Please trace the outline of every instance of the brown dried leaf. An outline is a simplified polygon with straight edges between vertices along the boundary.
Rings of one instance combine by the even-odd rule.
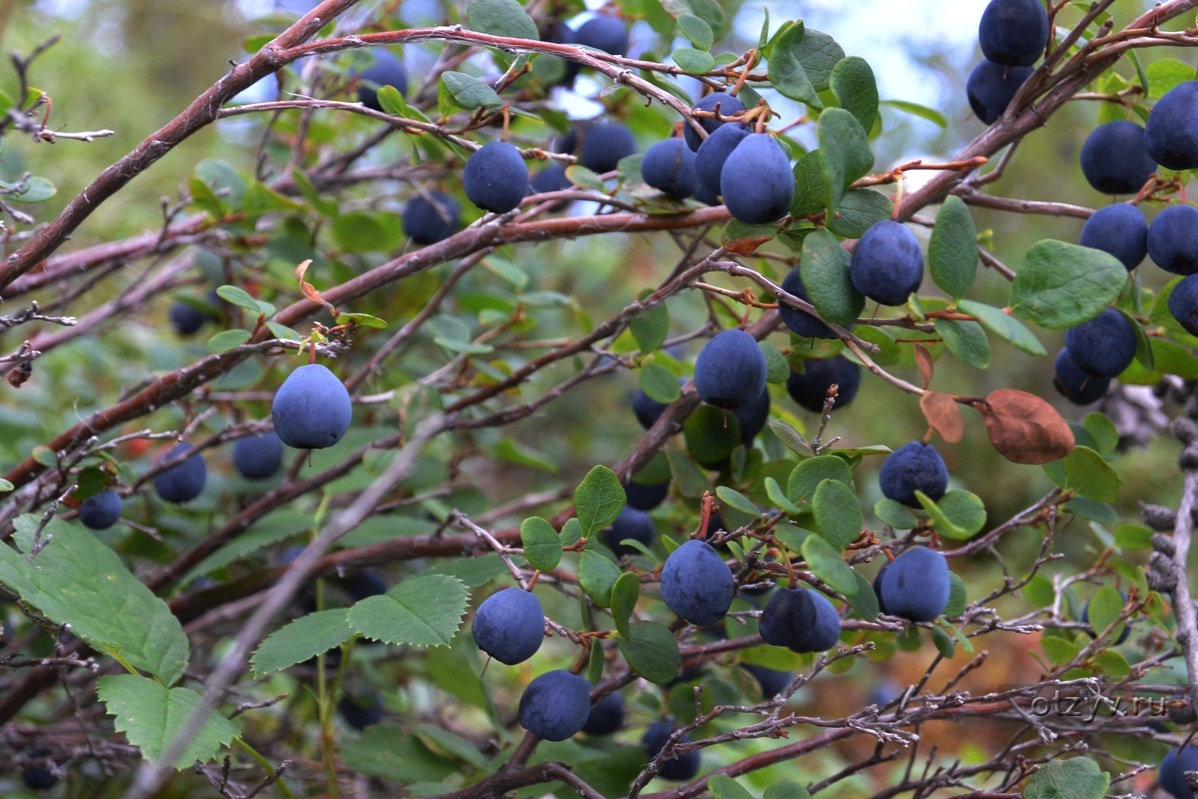
[[[927,388],[931,381],[934,373],[934,361],[928,349],[921,344],[914,344],[914,357],[919,370],[923,379],[923,387]]]
[[[923,394],[920,399],[920,407],[930,426],[948,443],[956,443],[962,439],[964,432],[964,423],[958,404],[951,395],[930,391]]]
[[[322,296],[316,288],[305,280],[305,274],[312,262],[310,258],[297,265],[295,274],[300,286],[301,291],[306,298],[328,309],[335,320],[339,315],[336,308]]]
[[[993,392],[984,400],[974,405],[983,416],[993,446],[1006,458],[1015,463],[1036,465],[1050,462],[1068,455],[1075,447],[1074,435],[1066,422],[1052,406],[1040,397],[1016,389],[1004,388]]]

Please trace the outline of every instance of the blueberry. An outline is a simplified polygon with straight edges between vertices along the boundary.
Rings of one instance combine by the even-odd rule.
[[[836,402],[832,410],[839,410],[851,403],[858,391],[860,380],[860,367],[842,355],[837,355],[831,358],[805,361],[803,372],[791,372],[787,381],[787,390],[794,401],[801,407],[813,413],[821,413],[829,388],[834,384],[838,386]]]
[[[1172,749],[1164,756],[1159,768],[1159,786],[1177,799],[1195,799],[1194,793],[1189,789],[1184,772],[1189,771],[1198,771],[1198,746],[1188,745],[1180,750]]]
[[[175,301],[169,309],[169,318],[172,326],[178,334],[185,336],[196,333],[209,318],[208,314],[196,307],[183,301]]]
[[[735,116],[746,110],[744,103],[737,98],[724,92],[714,92],[704,96],[696,102],[693,110],[717,113],[722,117],[728,117]],[[713,117],[695,117],[700,125],[708,134],[708,139],[718,129],[722,127],[743,127],[736,124],[729,125],[726,121],[717,120]],[[700,147],[703,140],[692,128],[688,123],[683,126],[684,136],[687,145],[693,151],[697,151]]]
[[[1156,265],[1168,272],[1180,275],[1187,275],[1198,272],[1198,209],[1188,205],[1176,205],[1165,209],[1155,218],[1149,229],[1147,245],[1149,255]]]
[[[572,153],[576,155],[581,165],[598,174],[603,174],[615,171],[621,159],[637,152],[636,142],[630,130],[621,123],[599,123],[582,128],[576,136],[567,136],[561,145],[563,152]]]
[[[744,224],[764,224],[775,221],[789,213],[794,193],[795,181],[788,155],[778,141],[768,134],[754,133],[745,137],[725,160],[720,179],[720,193],[730,214]]]
[[[781,671],[754,664],[742,664],[743,668],[751,674],[757,681],[765,699],[770,699],[776,696],[787,688],[793,680],[794,673],[789,671]]]
[[[408,88],[408,80],[405,68],[400,60],[390,52],[381,49],[374,52],[375,60],[373,65],[363,72],[359,78],[357,93],[359,101],[366,107],[378,112],[383,111],[378,99],[378,90],[384,86],[391,85],[402,95],[406,96]]]
[[[655,524],[646,512],[627,504],[620,512],[610,527],[603,530],[601,534],[603,542],[619,557],[636,554],[640,551],[635,548],[619,543],[626,539],[634,540],[647,547],[651,546],[656,534]]]
[[[745,126],[736,124],[724,124],[714,130],[699,146],[695,153],[694,170],[699,185],[705,188],[715,196],[719,195],[721,188],[720,184],[723,168],[727,159],[735,149],[752,131]]]
[[[431,191],[426,195],[415,195],[407,204],[403,213],[403,231],[415,244],[426,245],[437,243],[453,235],[459,224],[460,218],[460,208],[457,201],[452,197],[439,191]]]
[[[669,403],[662,403],[654,400],[638,388],[631,402],[633,412],[638,421],[647,431],[665,411],[669,407]]]
[[[623,23],[615,17],[601,15],[592,18],[581,25],[575,33],[575,39],[577,44],[606,52],[613,55],[626,55],[629,45],[629,34]]]
[[[1118,639],[1114,641],[1114,645],[1119,645],[1124,643],[1131,634],[1130,624],[1124,623],[1124,627]],[[1089,615],[1090,600],[1088,600],[1083,608],[1080,620],[1083,624],[1090,624]],[[1095,637],[1101,631],[1090,629],[1089,633],[1091,637]],[[1128,598],[1126,593],[1120,591],[1125,605]]]
[[[1129,120],[1118,120],[1101,125],[1090,133],[1081,150],[1080,163],[1084,175],[1093,188],[1105,194],[1135,194],[1158,168],[1146,150],[1144,128]]]
[[[1198,81],[1189,81],[1177,85],[1158,100],[1150,112],[1145,128],[1145,142],[1150,157],[1160,166],[1174,170],[1185,170],[1198,168]]]
[[[699,750],[691,750],[659,763],[658,777],[673,781],[688,781],[696,776],[702,763]],[[648,758],[652,760],[663,750],[676,728],[673,719],[664,719],[653,724],[648,727],[642,740],[642,745]],[[687,735],[681,735],[676,744],[692,743],[692,739]]]
[[[572,45],[578,44],[577,32],[567,24],[559,20],[551,19],[546,24],[541,39],[549,42]],[[564,66],[562,77],[558,83],[565,86],[571,86],[580,71],[581,66],[578,62],[553,56],[542,56],[560,61]]]
[[[796,586],[778,589],[774,592],[762,613],[759,624],[759,632],[766,643],[789,648],[799,653],[827,651],[838,643],[840,632],[840,619],[834,607],[821,592]]]
[[[590,683],[584,678],[561,669],[547,672],[534,679],[525,689],[520,699],[518,713],[519,723],[524,729],[540,738],[550,741],[562,741],[568,739],[583,728],[590,714]]]
[[[496,213],[506,213],[516,208],[527,194],[529,183],[528,169],[518,149],[509,143],[500,141],[492,141],[473,153],[468,160],[463,171],[463,187],[468,198],[478,207]]]
[[[943,497],[947,489],[948,473],[944,461],[934,446],[913,440],[887,456],[880,470],[879,479],[882,494],[888,498],[914,508],[922,507],[914,494],[917,489],[935,501]]]
[[[968,101],[973,111],[984,124],[991,125],[1000,118],[1024,82],[1030,77],[1034,70],[1029,67],[1007,66],[984,60],[974,67],[967,80],[966,88]]]
[[[898,306],[906,303],[910,294],[919,288],[924,274],[924,258],[914,234],[902,224],[891,220],[882,220],[871,226],[853,248],[850,266],[850,279],[857,291],[883,305]]]
[[[555,162],[550,164],[536,173],[531,180],[531,187],[534,194],[538,194],[568,190],[574,187],[565,174],[565,167]],[[566,203],[564,202],[555,206],[555,210]]]
[[[1134,360],[1136,349],[1136,333],[1132,323],[1121,312],[1109,307],[1094,319],[1069,329],[1065,336],[1065,348],[1076,365],[1087,373],[1101,377],[1114,377],[1123,372]]]
[[[1027,67],[1035,63],[1045,50],[1049,34],[1049,20],[1045,9],[1039,0],[991,0],[981,18],[979,26],[979,39],[982,52],[987,59],[998,64]]]
[[[45,765],[29,765],[22,769],[21,777],[26,787],[36,791],[47,790],[53,787],[57,783],[58,778],[51,769]],[[32,758],[44,759],[50,754],[49,750],[43,747],[33,747],[27,754]]]
[[[732,411],[738,422],[740,431],[740,440],[746,449],[750,448],[755,438],[764,428],[769,419],[771,400],[768,390],[763,390],[758,396]]]
[[[232,452],[232,458],[235,469],[243,477],[250,480],[265,479],[277,473],[281,466],[283,453],[283,443],[274,431],[268,431],[259,434],[242,437],[235,442]]]
[[[767,372],[766,360],[756,340],[750,334],[738,329],[731,329],[723,331],[706,343],[697,357],[694,369],[694,383],[699,396],[707,403],[729,410],[738,408],[758,398],[765,389]]]
[[[835,339],[839,337],[825,323],[806,311],[799,310],[779,301],[778,308],[779,315],[787,328],[801,338]],[[786,276],[780,285],[782,290],[803,300],[809,301],[801,279],[800,269],[797,265]]]
[[[612,692],[600,699],[591,706],[587,719],[581,730],[589,735],[611,735],[621,729],[625,716],[625,704],[620,694],[616,692]]]
[[[938,617],[947,605],[951,590],[950,573],[944,556],[935,551],[917,546],[907,550],[880,571],[874,583],[881,608],[884,613],[917,622],[929,622]]]
[[[296,368],[286,379],[276,392],[272,405],[272,418],[275,431],[285,445],[298,449],[314,449],[330,447],[339,442],[348,430],[352,417],[352,403],[346,387],[331,371],[321,364],[307,364]]]
[[[1066,349],[1062,347],[1054,362],[1053,383],[1058,392],[1073,404],[1086,405],[1095,402],[1104,396],[1109,387],[1110,378],[1091,375],[1078,367]]]
[[[544,639],[545,620],[540,601],[530,592],[517,588],[505,588],[488,597],[479,607],[472,623],[472,632],[479,648],[495,659],[508,665],[514,665],[525,661],[538,651]]]
[[[1097,210],[1086,222],[1081,232],[1080,245],[1109,253],[1119,259],[1129,271],[1137,267],[1147,254],[1148,225],[1143,213],[1137,206],[1124,203],[1116,203]]]
[[[641,171],[644,181],[649,185],[676,199],[685,199],[693,194],[697,185],[694,167],[695,155],[678,137],[656,142],[646,150],[641,163]]]
[[[365,569],[341,578],[341,585],[354,601],[360,601],[371,596],[386,594],[389,586],[385,578],[378,572],[372,569]]]
[[[1173,289],[1168,300],[1168,308],[1171,314],[1185,330],[1193,335],[1198,336],[1198,275],[1191,275],[1182,279]]]
[[[175,465],[153,477],[153,485],[158,496],[166,502],[181,503],[194,499],[201,494],[206,482],[207,468],[203,457],[198,453],[194,453]],[[193,449],[189,443],[179,442],[164,454],[160,461],[172,460],[189,452]]]
[[[368,703],[362,703],[348,695],[343,695],[338,702],[338,709],[342,717],[349,726],[362,732],[366,727],[382,722],[383,717],[380,699],[377,694],[372,694]]]
[[[714,549],[704,541],[689,540],[672,552],[666,560],[661,573],[661,590],[663,599],[670,610],[687,621],[698,626],[706,626],[720,621],[728,612],[735,590],[735,580],[729,567]]]
[[[103,530],[112,527],[120,518],[122,510],[122,499],[115,490],[109,489],[93,495],[84,500],[79,507],[78,519],[86,527],[93,530]]]
[[[662,504],[669,493],[670,481],[652,484],[646,484],[634,481],[623,484],[626,496],[627,507],[642,511],[650,511]]]
[[[700,183],[695,190],[694,197],[696,201],[708,206],[718,206],[723,204],[717,191],[713,191]]]

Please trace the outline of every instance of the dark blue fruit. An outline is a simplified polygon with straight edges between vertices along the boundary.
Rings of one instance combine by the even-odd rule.
[[[80,505],[78,517],[80,522],[86,527],[93,530],[102,530],[112,527],[120,518],[122,510],[122,499],[115,490],[109,489],[93,495],[84,500]]]
[[[779,315],[789,330],[802,338],[834,339],[838,337],[825,323],[806,311],[799,310],[779,301],[778,306]],[[797,265],[786,276],[780,285],[784,291],[801,299],[809,301],[801,279],[800,269]]]
[[[642,177],[647,184],[676,199],[685,199],[693,194],[697,186],[694,165],[696,156],[679,138],[671,138],[656,143],[648,148],[642,159],[641,168]]]
[[[787,587],[776,590],[763,610],[759,623],[759,632],[766,643],[778,646],[783,646],[800,653],[826,651],[837,644],[840,633],[840,619],[834,607],[821,592],[799,587]]]
[[[654,400],[638,388],[632,399],[632,410],[638,421],[645,429],[649,429],[669,406],[669,403],[662,403]]]
[[[789,671],[781,671],[754,664],[742,664],[743,668],[751,674],[757,681],[765,699],[771,699],[786,689],[793,680],[794,673]]]
[[[1198,209],[1188,205],[1176,205],[1165,209],[1155,218],[1149,229],[1147,245],[1149,255],[1156,265],[1172,274],[1187,275],[1198,272]]]
[[[871,226],[856,244],[851,257],[850,276],[853,286],[863,295],[883,305],[898,306],[906,303],[910,294],[919,288],[924,274],[924,258],[915,236],[903,224],[890,220],[882,220]]]
[[[582,731],[590,735],[611,735],[621,729],[625,716],[625,704],[620,694],[616,692],[612,692],[600,699],[592,705]]]
[[[626,496],[627,507],[642,511],[650,511],[659,506],[665,500],[669,493],[670,481],[652,484],[639,483],[634,480],[623,484]]]
[[[915,622],[926,622],[934,620],[943,612],[948,602],[951,590],[950,574],[945,557],[938,552],[922,547],[912,547],[886,566],[878,574],[874,584],[882,612]]]
[[[829,389],[833,384],[838,387],[834,410],[842,409],[852,402],[858,391],[860,380],[860,366],[840,354],[831,358],[805,361],[803,373],[792,371],[787,380],[787,390],[793,400],[801,407],[813,413],[821,413]]]
[[[667,558],[661,573],[661,589],[664,602],[676,615],[697,626],[713,625],[725,616],[730,606],[735,590],[735,580],[729,567],[714,549],[704,541],[690,540],[680,546]]]
[[[496,213],[506,213],[516,208],[527,194],[529,183],[528,169],[518,149],[509,143],[500,141],[492,141],[473,153],[468,160],[463,171],[463,188],[468,198],[478,207]]]
[[[984,56],[990,61],[1003,65],[1027,67],[1035,63],[1045,50],[1049,33],[1049,21],[1046,10],[1039,0],[991,0],[981,18],[979,26],[979,41]]]
[[[490,596],[479,606],[472,623],[472,632],[479,648],[495,659],[508,665],[514,665],[525,661],[538,651],[544,639],[545,620],[540,601],[530,592],[517,588],[506,588]]]
[[[751,447],[754,439],[764,428],[769,418],[771,400],[768,390],[763,390],[757,398],[752,399],[732,412],[737,419],[739,425],[741,442],[747,449]]]
[[[720,179],[720,193],[729,212],[736,219],[747,224],[764,224],[778,220],[789,212],[794,193],[795,181],[788,156],[776,139],[765,133],[755,133],[745,137],[725,160]]]
[[[58,778],[51,769],[45,766],[26,766],[21,773],[22,780],[29,789],[38,791],[51,789],[57,782]],[[31,749],[29,755],[37,757],[45,757],[49,751],[38,747],[36,756]]]
[[[200,309],[185,302],[175,301],[169,309],[169,318],[172,326],[178,334],[186,336],[196,333],[210,317],[210,316]]]
[[[1095,402],[1103,397],[1109,388],[1111,378],[1092,375],[1078,367],[1066,349],[1062,347],[1054,362],[1053,383],[1058,392],[1073,404],[1086,405]]]
[[[378,99],[378,90],[384,86],[391,85],[402,95],[406,96],[408,88],[408,79],[405,68],[398,58],[386,50],[376,50],[374,64],[362,73],[359,79],[357,93],[359,101],[368,108],[379,112],[383,111]]]
[[[525,689],[519,702],[518,715],[519,723],[524,729],[540,738],[550,741],[562,741],[568,739],[583,728],[590,714],[590,684],[585,678],[560,669],[547,672],[534,679]]]
[[[577,44],[606,52],[613,55],[626,55],[629,44],[629,34],[623,23],[619,19],[609,16],[596,16],[582,24],[575,33],[575,40]]]
[[[729,117],[734,116],[746,110],[744,103],[737,98],[724,92],[714,92],[701,98],[696,102],[693,110],[715,113],[722,117]],[[707,133],[709,138],[719,128],[729,126],[727,122],[711,117],[695,117],[700,125]],[[697,151],[704,140],[686,123],[683,127],[685,142],[692,151]],[[735,124],[730,127],[743,127]]]
[[[1005,66],[984,59],[974,67],[967,80],[966,88],[968,101],[973,111],[984,124],[991,125],[1000,118],[1021,86],[1035,70],[1029,67]]]
[[[646,547],[650,547],[655,537],[656,527],[651,517],[644,511],[627,504],[620,512],[610,527],[601,532],[603,542],[619,557],[636,554],[640,551],[635,548],[619,543],[626,539],[634,540]]]
[[[572,189],[573,185],[566,176],[564,167],[557,163],[552,163],[536,173],[531,180],[531,186],[534,194],[562,191]]]
[[[1119,259],[1129,271],[1137,267],[1147,254],[1148,225],[1143,213],[1137,206],[1124,203],[1118,203],[1098,209],[1086,222],[1081,232],[1080,245],[1109,253]]]
[[[720,181],[725,162],[734,150],[752,131],[741,124],[724,124],[717,128],[699,145],[695,155],[694,171],[699,185],[707,189],[717,197],[721,191]]]
[[[197,497],[202,493],[206,480],[206,463],[200,453],[194,453],[175,465],[157,475],[153,479],[154,488],[159,497],[166,502],[181,503],[189,501]],[[189,443],[179,442],[164,454],[160,461],[172,460],[189,452],[193,449]]]
[[[1124,622],[1124,627],[1118,639],[1114,641],[1114,645],[1119,645],[1125,642],[1130,635],[1131,630],[1129,625]],[[1090,599],[1083,608],[1080,620],[1083,624],[1090,624],[1089,615]],[[1096,637],[1097,633],[1102,631],[1090,629],[1089,633],[1091,637]],[[1125,605],[1128,598],[1124,592],[1120,591]]]
[[[1127,120],[1118,120],[1101,125],[1090,133],[1081,150],[1080,162],[1083,173],[1092,187],[1105,194],[1136,194],[1158,167],[1146,150],[1144,127]]]
[[[232,459],[235,468],[241,476],[252,480],[269,478],[278,472],[281,466],[283,453],[283,443],[274,431],[267,431],[260,434],[248,436],[238,439],[233,446]]]
[[[362,703],[348,695],[342,696],[338,703],[338,709],[342,717],[349,726],[359,731],[363,731],[366,727],[380,723],[383,719],[381,701],[377,694],[372,694],[368,703]]]
[[[1174,170],[1185,170],[1198,168],[1198,81],[1189,81],[1177,85],[1158,100],[1150,112],[1145,128],[1145,144],[1150,157],[1160,166]]]
[[[1198,275],[1191,275],[1184,278],[1173,288],[1168,301],[1168,308],[1171,314],[1185,330],[1193,335],[1198,336]]]
[[[726,409],[736,409],[759,397],[766,385],[767,365],[765,358],[756,340],[750,334],[738,329],[732,329],[723,331],[706,343],[696,359],[694,370],[694,383],[699,396],[707,403]]]
[[[1136,333],[1132,323],[1123,313],[1109,307],[1094,319],[1069,329],[1065,336],[1065,347],[1074,363],[1085,372],[1102,377],[1114,377],[1123,372],[1134,360],[1136,349]]]
[[[699,750],[690,750],[684,753],[659,763],[658,777],[673,781],[684,781],[695,778],[702,762]],[[663,750],[676,728],[673,719],[664,719],[649,726],[641,742],[647,756],[651,761]],[[684,734],[677,739],[676,744],[692,743],[692,738]]]
[[[699,183],[696,189],[694,196],[694,200],[708,206],[717,206],[722,205],[722,201],[719,196],[718,191],[714,191]]]
[[[333,446],[346,434],[352,418],[352,403],[346,387],[331,371],[321,364],[308,364],[296,368],[286,379],[276,393],[272,405],[272,418],[275,431],[285,445],[298,449],[315,449]]]
[[[541,36],[541,40],[555,43],[572,45],[578,43],[576,31],[566,23],[552,18],[547,24]],[[563,74],[559,81],[560,85],[570,86],[580,71],[581,65],[575,61],[549,56],[542,56],[542,58],[552,58],[559,61],[563,64]]]
[[[458,202],[452,197],[439,191],[431,191],[424,195],[416,195],[406,205],[403,215],[403,230],[410,240],[421,245],[430,245],[446,239],[454,233],[458,226],[460,218],[460,208]]]
[[[947,489],[948,473],[944,461],[934,446],[917,441],[913,441],[887,455],[879,474],[880,489],[885,497],[913,508],[921,507],[914,491],[921,491],[934,501],[943,497]]]
[[[1189,771],[1198,771],[1198,746],[1188,745],[1180,750],[1172,749],[1164,756],[1159,768],[1159,785],[1176,799],[1195,799],[1193,792],[1189,789],[1184,772]]]
[[[385,594],[389,587],[385,578],[378,572],[372,569],[365,569],[340,579],[341,585],[354,601],[360,601],[372,596]]]
[[[621,123],[601,123],[581,129],[576,140],[576,146],[572,146],[565,152],[575,152],[580,164],[598,174],[603,174],[615,171],[621,159],[637,152],[636,142],[630,130]]]

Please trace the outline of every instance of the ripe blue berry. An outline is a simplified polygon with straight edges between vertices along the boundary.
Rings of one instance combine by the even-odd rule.
[[[934,446],[917,441],[912,441],[888,455],[879,473],[881,491],[885,497],[911,507],[917,508],[922,507],[915,495],[916,490],[921,491],[934,501],[943,497],[947,489],[948,473],[944,461]]]
[[[845,407],[852,402],[858,390],[860,382],[860,366],[840,354],[830,358],[805,360],[803,373],[791,371],[787,381],[787,391],[795,402],[804,409],[814,413],[821,413],[829,389],[833,385],[838,386],[834,411]]]
[[[1034,71],[1031,67],[1007,66],[984,60],[975,66],[968,77],[966,86],[967,98],[972,110],[984,124],[991,125],[1000,118],[1021,86]]]
[[[1156,164],[1149,155],[1146,147],[1144,129],[1136,123],[1126,120],[1117,120],[1101,125],[1090,133],[1081,149],[1080,162],[1083,173],[1093,188],[1106,194],[1135,194],[1156,170]]]
[[[755,339],[743,330],[731,329],[723,331],[708,342],[699,353],[694,366],[694,383],[699,396],[707,403],[726,409],[736,409],[759,397],[766,385],[767,367],[765,357]]]
[[[1034,64],[1043,53],[1048,40],[1049,30],[1049,21],[1046,10],[1039,0],[992,0],[984,11],[979,24],[979,41],[983,53],[988,60],[1005,65],[1026,67]]]
[[[1145,128],[1145,143],[1149,154],[1158,165],[1175,170],[1185,170],[1198,168],[1198,81],[1188,81],[1175,86],[1156,102],[1149,115]]]
[[[514,665],[525,661],[538,651],[544,639],[545,620],[540,601],[530,592],[517,588],[506,588],[490,596],[479,606],[472,623],[472,632],[479,648],[495,659],[508,665]]]
[[[1066,349],[1062,347],[1054,362],[1053,383],[1058,392],[1073,404],[1086,405],[1095,402],[1104,396],[1108,389],[1111,378],[1092,375],[1078,367]]]
[[[86,498],[80,505],[78,517],[80,522],[86,527],[93,530],[101,530],[111,528],[120,518],[123,504],[120,496],[115,490],[109,489]]]
[[[202,493],[206,480],[207,469],[205,459],[198,453],[194,453],[175,465],[153,477],[154,488],[159,497],[166,502],[181,503],[194,499]],[[172,460],[189,452],[193,449],[189,443],[179,442],[162,456],[161,461]]]
[[[729,117],[734,116],[746,110],[744,103],[737,98],[724,92],[713,92],[701,98],[694,104],[694,110],[717,113],[722,117]],[[708,134],[708,139],[717,130],[725,126],[740,127],[711,117],[695,117],[700,125]],[[687,124],[683,126],[685,142],[692,151],[697,151],[704,140]]]
[[[308,364],[296,368],[286,379],[276,393],[272,405],[272,418],[275,431],[285,445],[298,449],[313,449],[330,447],[338,443],[348,430],[352,417],[352,403],[346,387],[331,371],[321,364]]]
[[[584,678],[564,670],[553,670],[540,675],[525,688],[520,700],[518,712],[519,723],[524,729],[540,738],[550,741],[564,741],[582,729],[591,713],[590,683]]]
[[[1097,210],[1087,221],[1082,230],[1080,241],[1082,246],[1098,249],[1115,256],[1130,271],[1137,267],[1147,254],[1148,225],[1143,213],[1137,206],[1125,203],[1116,203]]]
[[[938,552],[922,547],[912,547],[882,569],[875,580],[875,588],[882,612],[917,622],[926,622],[934,620],[944,611],[951,593],[950,573],[944,556]]]
[[[1134,360],[1136,348],[1136,337],[1134,325],[1121,312],[1109,307],[1094,319],[1069,329],[1065,336],[1065,347],[1075,364],[1087,373],[1102,377],[1114,377],[1123,372]]]
[[[725,617],[735,592],[735,581],[730,569],[716,551],[704,541],[691,540],[678,547],[667,559],[661,572],[661,589],[663,599],[671,611],[691,623],[700,626],[713,624]]]
[[[766,224],[777,220],[789,213],[795,189],[795,181],[788,156],[776,139],[765,133],[754,133],[744,138],[725,160],[720,179],[720,193],[730,214],[739,221],[748,224]]]
[[[910,294],[919,288],[924,274],[924,259],[918,242],[910,230],[900,223],[890,220],[883,220],[872,225],[857,243],[853,251],[850,266],[850,279],[857,291],[883,305],[898,306],[906,303]]]
[[[516,208],[526,195],[529,187],[528,169],[518,149],[506,142],[492,141],[473,153],[468,160],[463,171],[463,187],[468,198],[478,207],[496,213],[506,213]]]
[[[259,434],[243,437],[237,440],[233,446],[232,459],[235,468],[241,476],[251,480],[266,479],[276,474],[281,466],[283,453],[283,443],[273,430]]]

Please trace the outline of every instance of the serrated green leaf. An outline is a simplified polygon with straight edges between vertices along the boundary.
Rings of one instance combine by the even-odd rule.
[[[617,633],[626,639],[631,637],[630,623],[639,595],[639,579],[637,575],[632,573],[622,573],[613,585],[611,592],[611,610]]]
[[[802,544],[802,554],[808,566],[818,577],[840,593],[848,597],[856,596],[860,590],[860,584],[857,580],[856,574],[845,562],[839,552],[819,536],[809,536]]]
[[[242,329],[234,329],[220,332],[211,337],[206,344],[209,352],[214,354],[228,351],[236,348],[249,341],[251,337],[250,331]]]
[[[539,39],[536,25],[517,0],[470,0],[467,6],[466,21],[470,30],[497,36],[535,40]]]
[[[835,63],[829,77],[830,87],[837,97],[842,108],[850,112],[859,122],[863,130],[868,131],[872,128],[877,117],[879,96],[873,71],[866,60],[859,57],[854,56],[844,58]]]
[[[563,552],[562,542],[558,533],[545,519],[538,517],[530,517],[521,524],[520,531],[522,545],[526,559],[533,568],[545,572],[555,569],[561,559]]]
[[[448,91],[454,102],[466,110],[473,110],[479,108],[500,106],[504,103],[497,93],[489,86],[476,78],[465,73],[453,71],[446,71],[442,76],[442,83]]]
[[[679,380],[670,370],[656,363],[648,363],[640,368],[639,388],[651,399],[660,403],[671,403],[675,401],[681,396]]]
[[[825,320],[836,324],[847,325],[855,321],[864,308],[865,299],[852,285],[849,268],[850,257],[833,235],[826,231],[815,231],[804,239],[800,261],[800,276],[809,300]]]
[[[862,529],[863,517],[855,493],[844,483],[836,479],[826,479],[820,481],[813,495],[812,508],[820,535],[839,551],[843,551],[847,546],[858,538]]]
[[[630,625],[629,636],[619,638],[617,642],[620,651],[633,671],[651,682],[664,685],[673,680],[678,674],[681,663],[681,656],[676,639],[667,627],[653,622],[635,622]]]
[[[979,369],[986,369],[989,365],[991,357],[990,345],[983,328],[977,322],[945,319],[935,319],[935,329],[940,335],[950,351],[962,362]]]
[[[260,643],[251,658],[254,674],[262,676],[308,660],[340,645],[353,636],[354,631],[350,628],[347,609],[342,608],[310,613],[292,621],[270,635]]]
[[[467,605],[468,591],[461,581],[449,576],[440,574],[425,574],[405,579],[381,595],[372,596],[358,602],[350,608],[348,619],[351,628],[365,637],[395,645],[399,644],[421,647],[448,645],[458,630]]]
[[[998,308],[969,300],[961,300],[958,304],[958,309],[974,317],[998,336],[1024,352],[1037,356],[1047,356],[1047,351],[1035,336],[1022,322]]]
[[[974,281],[978,259],[977,231],[968,208],[963,200],[951,194],[941,206],[928,246],[928,260],[930,272],[934,282],[953,299],[960,299],[968,290]]]
[[[1119,478],[1113,467],[1095,450],[1084,446],[1075,446],[1074,450],[1064,458],[1064,468],[1067,485],[1083,496],[1099,502],[1113,502],[1118,498],[1119,488]]]
[[[865,131],[853,115],[844,109],[828,108],[820,115],[818,133],[822,167],[825,180],[825,202],[829,216],[835,213],[848,186],[869,172],[874,162],[874,157]]]
[[[1099,768],[1095,762],[1085,757],[1075,757],[1067,759],[1055,759],[1040,767],[1027,783],[1023,795],[1024,799],[1104,799],[1110,784],[1110,776]]]
[[[1093,319],[1114,302],[1122,291],[1128,280],[1127,270],[1118,259],[1106,252],[1054,240],[1042,240],[1032,247],[1012,284],[1010,306],[1015,315],[1050,329],[1065,329]]]
[[[626,495],[620,481],[612,470],[605,466],[600,465],[592,468],[575,490],[573,498],[583,537],[588,537],[605,528],[613,522],[626,502]]]
[[[52,517],[40,532],[45,546],[30,563],[24,555],[32,550],[35,534],[42,522],[40,515],[26,514],[14,520],[14,538],[22,554],[5,545],[0,545],[0,581],[56,624],[69,624],[73,633],[101,652],[118,653],[129,665],[154,675],[169,686],[181,678],[188,663],[189,641],[168,605],[131,574],[117,554],[87,530]]]
[[[102,676],[97,683],[97,693],[110,715],[115,716],[114,728],[124,733],[130,743],[140,749],[144,757],[152,763],[158,761],[177,737],[188,725],[193,714],[201,711],[204,699],[193,690],[179,687],[169,688],[141,675],[123,674]],[[209,762],[223,746],[228,746],[241,734],[237,724],[206,708],[203,722],[172,765],[177,770],[188,768],[197,761]]]
[[[622,573],[619,567],[607,557],[592,551],[584,551],[581,556],[578,571],[579,584],[597,606],[605,608],[610,607],[612,590]]]

